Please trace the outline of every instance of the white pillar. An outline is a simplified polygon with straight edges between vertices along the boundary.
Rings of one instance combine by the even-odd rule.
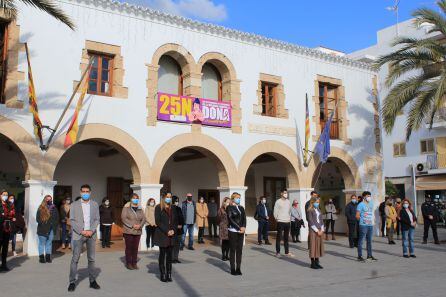
[[[38,256],[38,247],[37,226],[36,215],[38,208],[42,201],[45,195],[49,195],[53,196],[54,186],[58,183],[55,181],[28,180],[22,182],[25,187],[25,222],[27,227],[27,231],[24,243],[23,244],[23,252],[29,256]]]
[[[163,186],[163,184],[138,184],[136,185],[134,184],[130,186],[133,190],[133,192],[139,195],[142,208],[144,212],[146,207],[149,198],[154,198],[157,205],[160,201],[160,191]],[[144,227],[141,237],[140,241],[139,250],[146,250],[146,234],[145,229]]]
[[[289,198],[291,202],[296,199],[299,201],[299,205],[301,213],[305,223],[305,228],[301,228],[300,231],[300,240],[303,241],[307,241],[308,239],[308,225],[306,217],[305,206],[306,202],[310,200],[311,196],[311,192],[315,189],[313,188],[289,188],[287,189]]]

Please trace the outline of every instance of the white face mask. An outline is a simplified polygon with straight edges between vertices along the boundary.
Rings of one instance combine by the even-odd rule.
[[[226,204],[224,205],[229,206],[230,202],[228,201],[224,203]]]
[[[14,199],[9,200],[10,203],[13,204],[14,203]]]
[[[286,193],[285,192],[282,196],[285,198],[288,198],[288,194]]]
[[[262,202],[264,204],[266,204],[266,199],[263,199]]]
[[[7,195],[3,195],[2,197],[1,195],[2,200],[6,202],[6,201],[8,198],[8,196]]]
[[[105,201],[104,204],[107,206],[109,206],[110,202],[109,201]]]
[[[177,202],[174,203],[175,206],[178,206],[179,204],[178,200]]]
[[[371,196],[367,196],[366,199],[367,202],[370,202],[371,200]]]

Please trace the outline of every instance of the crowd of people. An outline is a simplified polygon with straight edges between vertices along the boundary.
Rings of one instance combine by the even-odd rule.
[[[143,211],[139,195],[134,192],[121,211],[122,232],[125,244],[125,267],[130,270],[138,270],[138,253],[142,233],[146,232],[146,246],[147,250],[159,249],[158,262],[161,282],[172,282],[172,264],[180,263],[179,254],[185,247],[190,250],[194,250],[194,228],[198,228],[198,243],[203,244],[206,227],[210,238],[219,238],[222,261],[229,261],[231,275],[242,275],[241,269],[246,227],[246,212],[241,203],[241,195],[235,192],[229,197],[223,198],[221,205],[217,205],[214,197],[207,203],[202,196],[195,202],[191,193],[186,194],[186,199],[180,204],[180,199],[169,192],[162,195],[159,205],[150,197]],[[103,198],[100,206],[93,200],[91,188],[88,184],[81,186],[79,197],[74,201],[69,198],[63,199],[58,211],[51,195],[45,195],[36,213],[39,259],[40,263],[52,263],[53,241],[60,225],[61,249],[72,249],[68,291],[74,291],[76,287],[77,266],[85,245],[88,264],[90,287],[94,289],[101,289],[96,280],[95,259],[96,243],[98,236],[96,230],[99,229],[102,248],[110,248],[112,227],[116,220],[114,210],[108,198]],[[319,259],[324,256],[324,240],[336,240],[334,228],[340,212],[331,198],[322,208],[320,196],[314,190],[304,207],[306,222],[304,220],[298,200],[289,201],[287,189],[280,191],[280,199],[275,200],[273,209],[269,209],[268,197],[261,196],[253,217],[258,223],[258,245],[271,245],[269,238],[270,220],[274,218],[277,231],[275,241],[276,257],[281,257],[281,248],[283,244],[285,257],[295,257],[290,251],[289,236],[294,243],[301,242],[301,228],[308,226],[308,245],[310,265],[311,269],[323,269]],[[375,222],[373,200],[370,192],[366,191],[360,196],[352,195],[344,211],[347,220],[349,248],[357,248],[357,261],[378,261],[373,255],[372,240]],[[415,258],[414,243],[414,231],[417,225],[417,219],[410,200],[387,196],[378,208],[381,219],[381,227],[382,237],[387,236],[389,245],[395,244],[394,235],[402,238],[402,253],[405,258]],[[2,261],[1,270],[8,271],[7,258],[9,240],[15,245],[14,234],[19,228],[25,229],[14,206],[14,195],[9,195],[7,191],[1,191],[0,226],[0,244]],[[427,199],[421,207],[424,224],[423,244],[427,242],[429,227],[432,231],[435,243],[439,243],[436,226],[439,216],[438,212],[431,200]],[[363,259],[363,244],[366,240],[367,257]]]

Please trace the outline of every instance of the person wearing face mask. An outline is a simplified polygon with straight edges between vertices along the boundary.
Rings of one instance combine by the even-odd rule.
[[[396,198],[396,202],[394,208],[395,206],[396,213],[397,215],[396,226],[395,230],[397,234],[397,240],[401,239],[400,238],[401,228],[399,217],[399,214],[402,208],[402,202],[401,198]]]
[[[46,195],[42,201],[37,211],[36,218],[38,226],[37,227],[37,233],[39,241],[38,249],[39,251],[39,263],[51,263],[52,261],[51,257],[52,249],[52,242],[56,233],[59,220],[58,212],[55,206],[51,195]]]
[[[228,261],[229,259],[229,253],[230,247],[229,243],[228,226],[228,218],[226,209],[230,204],[230,199],[229,197],[225,197],[219,210],[218,211],[219,232],[219,236],[221,241],[222,261]]]
[[[196,205],[192,198],[192,194],[187,192],[186,200],[182,202],[182,212],[184,220],[182,239],[180,250],[184,248],[186,236],[188,232],[189,237],[188,242],[188,250],[194,250],[193,245],[194,231],[194,227],[197,215],[196,209]]]
[[[66,199],[62,200],[62,204],[60,208],[59,216],[61,228],[61,235],[62,249],[65,249],[67,246],[70,250],[71,248],[71,233],[69,221],[70,208],[71,200],[68,196]]]
[[[374,261],[378,260],[372,255],[372,243],[374,220],[374,212],[373,203],[370,191],[366,191],[362,193],[363,201],[357,206],[356,217],[359,222],[359,228],[358,251],[358,261],[365,262],[364,258],[362,256],[362,245],[365,237],[367,244],[367,260]]]
[[[114,224],[114,212],[112,207],[111,207],[109,199],[105,196],[102,200],[102,204],[99,208],[100,216],[100,224],[101,236],[102,248],[106,248],[104,247],[110,248],[111,234],[112,225]]]
[[[156,226],[155,237],[155,243],[160,249],[158,261],[159,262],[160,278],[162,282],[172,282],[172,254],[179,223],[177,220],[176,208],[172,207],[172,198],[166,195],[161,200],[160,204],[155,207],[155,220]]]
[[[323,217],[321,212],[319,208],[320,202],[320,198],[311,198],[309,207],[308,212],[309,240],[309,256],[311,260],[311,269],[320,269],[324,268],[320,265],[319,258],[324,255],[324,244],[323,240],[324,228]]]
[[[209,237],[214,238],[218,237],[217,232],[217,218],[219,205],[215,202],[215,197],[211,197],[209,203],[207,204],[208,210]]]
[[[8,201],[9,205],[13,205],[14,207],[14,217],[10,234],[11,248],[14,257],[17,256],[16,249],[16,239],[18,228],[17,223],[17,217],[19,214],[19,212],[15,205],[15,195],[12,194],[8,196]]]
[[[388,244],[392,245],[397,243],[393,240],[393,236],[397,226],[397,212],[394,206],[393,207],[393,202],[391,199],[387,199],[386,202],[385,210],[386,222],[385,221],[386,227],[386,231],[388,239]]]
[[[196,207],[196,223],[199,230],[198,233],[198,243],[204,243],[203,237],[205,228],[208,227],[208,217],[209,211],[206,203],[203,197],[200,197],[199,202]]]
[[[233,205],[228,205],[226,209],[228,217],[228,235],[230,247],[230,263],[231,275],[242,275],[241,269],[242,255],[243,245],[245,233],[246,225],[246,218],[245,209],[240,205],[241,199],[241,195],[235,191],[231,196],[231,200],[233,203]]]
[[[324,239],[328,240],[328,236],[329,228],[331,227],[332,240],[335,240],[335,236],[334,231],[335,222],[337,219],[337,212],[336,208],[332,199],[329,199],[328,203],[325,206],[325,234],[326,238]]]
[[[153,198],[149,198],[145,209],[146,225],[145,230],[146,228],[146,246],[148,250],[153,248],[154,246],[154,235],[156,227],[155,220],[155,199]]]
[[[177,223],[178,221],[177,231],[175,235],[175,243],[173,248],[172,263],[182,263],[179,259],[180,244],[181,244],[183,230],[184,220],[182,213],[181,207],[179,207],[179,197],[173,195],[172,200],[173,198],[173,203],[172,207],[175,209],[177,216]]]
[[[285,255],[291,257],[294,255],[289,252],[289,238],[291,215],[291,204],[288,198],[288,194],[286,189],[281,190],[281,199],[276,200],[273,213],[275,218],[277,222],[276,249],[276,257],[280,257],[280,245],[282,238],[284,243]]]
[[[406,258],[413,257],[411,258],[416,258],[414,251],[414,233],[417,223],[417,218],[412,208],[410,200],[406,198],[402,202],[403,207],[400,213],[401,226],[402,234],[402,239],[403,257]],[[407,252],[409,247],[409,253]]]
[[[87,184],[83,184],[80,189],[80,199],[76,201],[71,205],[70,212],[70,222],[72,229],[72,258],[70,266],[69,286],[67,291],[71,292],[75,291],[76,285],[76,278],[78,263],[85,243],[86,246],[88,263],[88,269],[90,288],[97,290],[101,288],[96,281],[97,275],[97,271],[95,268],[95,251],[97,235],[96,232],[98,226],[100,222],[99,207],[95,201],[91,199],[91,187]]]
[[[0,241],[1,257],[2,263],[0,267],[0,271],[6,272],[10,270],[7,265],[7,258],[9,242],[11,234],[13,229],[13,225],[15,220],[15,211],[14,204],[9,203],[8,200],[9,195],[7,191],[3,190],[1,191],[0,214]]]
[[[265,242],[266,245],[271,245],[268,238],[269,226],[269,217],[271,213],[272,212],[268,209],[266,197],[262,196],[263,197],[260,197],[258,205],[256,207],[256,211],[254,217],[257,220],[258,224],[258,244],[261,245],[262,243],[262,237]]]
[[[421,210],[423,218],[424,223],[423,244],[427,244],[427,242],[429,230],[431,227],[435,245],[440,243],[438,237],[437,228],[437,224],[439,217],[439,213],[438,209],[435,205],[430,196],[426,196],[425,201],[421,206]]]
[[[121,214],[121,218],[123,225],[123,233],[125,244],[125,248],[126,268],[130,270],[135,270],[139,269],[137,265],[138,250],[140,239],[142,233],[142,229],[145,223],[145,216],[143,211],[140,205],[140,201],[139,196],[135,193],[133,193],[129,202],[124,206]]]
[[[357,247],[358,236],[358,221],[356,218],[356,211],[358,203],[358,200],[356,195],[351,195],[351,201],[346,205],[345,212],[346,220],[347,218],[348,229],[349,247],[352,248]]]
[[[310,206],[311,197],[312,198],[318,198],[319,196],[317,192],[315,191],[311,191],[310,196],[310,200],[307,201],[305,205],[305,212],[307,220],[308,222],[308,210]]]
[[[304,222],[302,218],[301,212],[299,206],[298,200],[294,200],[292,205],[291,212],[291,234],[292,240],[294,243],[301,242],[299,238],[300,234],[300,230],[303,225],[304,227]]]

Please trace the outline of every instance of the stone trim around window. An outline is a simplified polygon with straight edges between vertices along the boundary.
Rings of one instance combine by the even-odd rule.
[[[24,106],[24,102],[18,99],[18,83],[25,80],[25,73],[18,70],[19,57],[19,53],[25,51],[24,44],[19,42],[20,32],[20,26],[16,24],[16,21],[11,21],[8,27],[8,37],[7,72],[5,87],[4,91],[5,101],[5,107],[11,108],[22,109]],[[6,20],[4,13],[0,13],[0,18]]]
[[[282,77],[263,73],[260,73],[259,78],[258,84],[257,95],[258,103],[253,105],[253,110],[254,114],[262,116],[262,101],[262,82],[265,82],[277,85],[277,101],[278,99],[277,105],[276,118],[288,119],[289,116],[288,109],[285,109],[285,97],[284,86],[282,82]]]
[[[337,107],[338,111],[339,133],[339,139],[337,140],[343,141],[346,145],[351,145],[352,141],[347,134],[347,129],[349,125],[349,121],[347,118],[347,114],[348,104],[345,98],[345,89],[342,83],[342,80],[321,75],[317,75],[314,85],[314,96],[312,97],[314,104],[315,108],[315,112],[312,118],[314,124],[316,128],[316,134],[313,134],[313,141],[317,142],[321,133],[322,127],[321,129],[319,112],[320,108],[319,99],[319,83],[327,83],[333,85],[338,86],[338,98],[339,102]]]
[[[113,56],[113,67],[111,76],[112,80],[111,85],[111,96],[106,96],[109,97],[127,99],[128,97],[128,88],[124,86],[124,77],[125,71],[123,61],[123,57],[121,54],[121,47],[119,46],[86,40],[85,44],[85,48],[82,49],[82,55],[80,69],[82,74],[88,66],[89,58],[89,52],[101,54],[109,55]],[[80,81],[74,81],[73,89],[75,88]],[[80,88],[77,92],[81,92]]]

